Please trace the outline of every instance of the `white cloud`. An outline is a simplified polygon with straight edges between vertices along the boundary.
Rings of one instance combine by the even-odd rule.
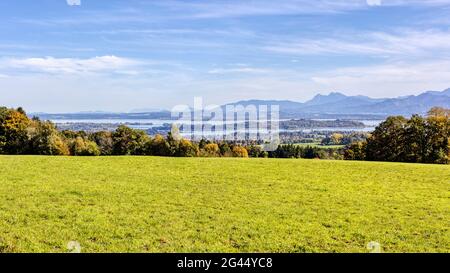
[[[71,6],[80,6],[81,4],[81,0],[66,0],[67,4]]]
[[[56,58],[52,57],[38,58],[12,59],[8,59],[1,61],[3,69],[8,68],[16,69],[20,71],[25,71],[53,73],[84,73],[107,72],[119,72],[123,69],[124,70],[139,64],[138,62],[130,59],[113,56],[102,56],[86,59],[64,58]]]
[[[304,70],[267,68],[268,73],[263,74],[253,73],[248,73],[241,77],[224,77],[204,79],[200,80],[194,77],[182,89],[192,96],[196,94],[212,100],[217,104],[244,99],[287,99],[297,101],[304,101],[319,93],[328,93],[334,91],[339,91],[351,95],[365,95],[373,97],[393,97],[416,94],[429,90],[443,90],[450,87],[450,59],[446,60],[432,60],[425,62],[393,62],[386,64],[348,67],[315,72]]]
[[[268,73],[244,73],[242,77],[236,77],[234,73],[229,76],[208,77],[195,72],[183,71],[174,71],[170,74],[159,74],[155,77],[139,74],[131,80],[127,77],[115,77],[102,73],[88,73],[80,77],[76,74],[65,73],[57,77],[50,73],[36,74],[20,74],[1,79],[2,90],[13,90],[13,92],[1,92],[3,104],[16,107],[20,105],[31,111],[63,112],[92,110],[125,111],[136,108],[161,107],[170,108],[177,104],[190,104],[194,96],[203,96],[208,103],[219,104],[245,99],[286,99],[303,102],[318,93],[328,93],[332,91],[340,91],[350,95],[367,95],[373,97],[391,97],[408,95],[429,90],[443,90],[450,87],[450,60],[438,60],[418,63],[410,62],[398,62],[381,65],[350,67],[319,72],[311,72],[292,69],[281,69],[267,68]]]
[[[384,97],[389,96],[389,97],[409,94],[412,92],[422,92],[431,89],[438,90],[442,90],[450,87],[450,60],[437,60],[433,61],[412,63],[405,63],[401,62],[388,64],[367,66],[342,68],[314,75],[311,78],[313,82],[319,85],[321,89],[344,90],[348,91],[355,95],[363,93],[373,96]]]
[[[236,68],[219,68],[208,71],[209,74],[223,74],[242,73],[252,74],[269,73],[270,71],[271,70],[261,68],[243,67],[240,67]]]
[[[367,4],[370,6],[380,6],[382,4],[382,0],[367,0]]]
[[[333,37],[322,39],[306,39],[294,41],[288,41],[281,43],[274,44],[264,47],[265,50],[282,53],[297,55],[347,55],[358,54],[371,55],[394,56],[404,56],[413,57],[418,55],[433,54],[437,51],[450,50],[450,31],[432,30],[425,31],[403,30],[398,30],[391,33],[381,32],[375,32],[359,34],[355,33],[350,33],[337,37]]]

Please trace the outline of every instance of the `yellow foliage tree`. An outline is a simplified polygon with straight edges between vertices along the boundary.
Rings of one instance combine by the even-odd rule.
[[[232,150],[233,156],[235,157],[248,158],[248,152],[246,148],[241,146],[234,146]]]
[[[203,149],[204,151],[204,156],[216,157],[220,156],[220,149],[218,145],[219,144],[213,143],[209,143],[211,144],[206,144]]]

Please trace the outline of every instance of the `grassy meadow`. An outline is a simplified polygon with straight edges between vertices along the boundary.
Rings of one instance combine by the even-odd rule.
[[[372,241],[379,242],[383,252],[450,252],[450,166],[437,165],[306,160],[208,158],[108,157],[68,157],[0,156],[0,252],[67,252],[67,242],[79,241],[83,252],[368,252],[367,244]]]

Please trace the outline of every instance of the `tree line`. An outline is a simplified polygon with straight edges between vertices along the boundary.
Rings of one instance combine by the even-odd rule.
[[[378,126],[368,137],[365,141],[354,142],[345,149],[344,158],[348,160],[384,161],[395,162],[423,163],[446,164],[450,163],[450,109],[435,107],[430,110],[426,117],[415,115],[408,119],[401,116],[392,116]]]
[[[137,155],[169,156],[180,157],[195,157],[199,156],[206,157],[268,157],[258,145],[249,145],[245,147],[235,143],[223,142],[213,142],[205,140],[195,143],[185,139],[177,139],[170,133],[165,137],[161,135],[150,137],[145,131],[133,129],[126,126],[119,126],[114,132],[104,131],[91,133],[70,130],[58,131],[55,125],[49,121],[42,121],[35,117],[30,119],[22,108],[10,109],[0,106],[0,154],[21,155],[61,155],[84,156]]]
[[[0,154],[25,155],[103,156],[126,155],[186,157],[218,157],[289,158],[343,159],[343,154],[335,149],[322,149],[317,147],[293,145],[280,145],[276,151],[268,152],[264,151],[259,143],[217,141],[203,140],[193,142],[187,139],[176,139],[170,132],[167,136],[157,135],[151,137],[144,131],[130,128],[126,126],[120,126],[114,131],[102,131],[90,133],[83,131],[64,130],[60,132],[51,121],[42,121],[35,117],[30,119],[22,108],[14,109],[9,109],[2,107],[0,111]]]
[[[22,108],[12,109],[0,107],[0,154],[25,155],[66,155],[80,156],[143,155],[183,157],[245,157],[300,158],[335,159],[381,161],[448,164],[450,160],[450,109],[436,108],[431,109],[426,117],[415,115],[408,119],[401,116],[390,117],[382,123],[364,140],[354,141],[343,149],[326,149],[315,147],[290,144],[286,145],[280,145],[276,151],[268,152],[262,150],[261,146],[257,144],[202,140],[198,142],[193,142],[187,139],[176,138],[170,133],[166,136],[158,135],[151,137],[144,131],[130,128],[126,126],[119,126],[114,132],[104,131],[91,133],[67,130],[59,131],[51,121],[43,121],[35,117],[29,118]],[[349,141],[339,134],[335,134],[323,142],[338,144],[343,144]]]

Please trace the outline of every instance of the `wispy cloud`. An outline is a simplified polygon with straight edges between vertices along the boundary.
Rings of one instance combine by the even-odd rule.
[[[312,81],[322,87],[322,89],[346,90],[356,94],[362,93],[361,90],[374,96],[399,95],[403,95],[402,92],[420,92],[432,88],[439,90],[450,87],[450,59],[445,60],[439,60],[416,62],[399,62],[387,64],[341,68],[313,75],[311,76]]]
[[[10,59],[5,59],[1,61],[3,70],[4,68],[15,69],[22,71],[54,73],[65,73],[69,74],[84,73],[113,72],[119,72],[139,65],[139,62],[134,60],[113,56],[101,56],[86,59],[66,58],[56,58],[52,57],[38,58]]]
[[[259,16],[321,14],[340,13],[371,8],[381,6],[417,6],[421,7],[432,6],[446,6],[450,5],[450,0],[333,0],[285,0],[281,1],[265,0],[230,0],[226,1],[220,0],[197,1],[183,0],[165,0],[163,1],[142,1],[134,2],[135,8],[112,8],[107,4],[105,4],[105,9],[109,7],[108,13],[103,10],[85,11],[82,6],[79,13],[75,15],[60,17],[57,16],[48,18],[26,18],[18,20],[18,22],[43,26],[60,25],[72,25],[89,24],[104,25],[121,22],[148,23],[175,20],[198,19],[214,19]]]
[[[337,13],[370,8],[374,6],[437,6],[450,5],[450,0],[336,0],[332,1],[328,0],[295,0],[275,1],[269,0],[247,1],[236,0],[222,1],[213,0],[207,1],[181,1],[165,1],[159,4],[171,9],[188,11],[184,17],[199,18],[216,18],[233,17],[256,16],[286,15],[305,14]]]
[[[366,0],[367,4],[370,6],[381,6],[382,2],[382,0]]]
[[[244,67],[238,67],[236,68],[218,68],[208,71],[209,74],[253,74],[270,73],[272,70],[262,68]]]
[[[369,55],[396,55],[400,55],[412,57],[416,55],[431,54],[438,50],[450,50],[450,31],[432,30],[425,30],[427,31],[403,30],[390,33],[382,32],[360,33],[351,33],[337,37],[317,39],[306,39],[273,44],[263,48],[269,51],[297,55],[350,55],[354,54]]]

